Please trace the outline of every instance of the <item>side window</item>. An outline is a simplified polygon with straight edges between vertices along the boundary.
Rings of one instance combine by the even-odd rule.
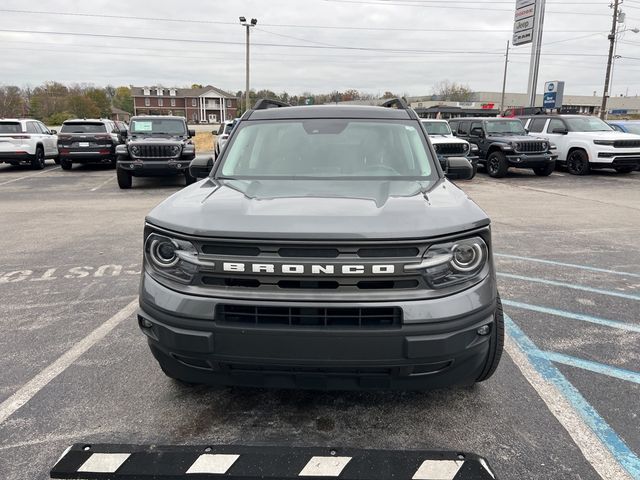
[[[27,122],[27,133],[36,134],[40,134],[41,132],[39,128],[37,126],[36,122],[30,121],[31,122]]]
[[[477,128],[482,129],[482,122],[472,122],[470,126],[469,134],[470,132],[470,135],[472,131]]]
[[[611,127],[615,130],[621,132],[623,132],[623,129],[619,126],[614,124],[610,124]]]
[[[40,122],[37,123],[40,128],[42,132],[42,133],[47,134],[51,134],[50,130],[43,124]]]
[[[452,131],[452,132],[457,133],[458,131],[458,122],[454,121],[449,121],[449,125]]]
[[[545,118],[533,118],[529,123],[528,131],[532,132],[537,133],[543,132],[547,119]]]
[[[469,133],[470,122],[468,121],[462,121],[464,122],[460,122],[458,129],[458,134],[461,135],[467,136]]]
[[[559,119],[551,119],[549,123],[547,130],[548,133],[552,133],[556,129],[565,129],[566,127],[563,121]]]

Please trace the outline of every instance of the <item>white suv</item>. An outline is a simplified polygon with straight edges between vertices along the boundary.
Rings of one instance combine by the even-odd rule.
[[[430,119],[422,119],[421,122],[428,134],[430,141],[434,147],[441,163],[442,167],[446,170],[446,159],[449,157],[465,157],[473,165],[473,177],[477,173],[479,156],[478,157],[479,150],[477,145],[471,144],[465,140],[457,137],[453,134],[449,124],[446,120]]]
[[[611,168],[620,173],[630,173],[640,165],[640,135],[618,132],[597,117],[574,115],[538,115],[533,117],[521,118],[526,129],[531,133],[544,138],[556,145],[559,163],[565,165],[570,173],[576,175],[587,175],[591,169]]]
[[[45,165],[45,159],[50,158],[58,162],[57,134],[56,130],[50,130],[42,123],[36,120],[26,119],[0,119],[0,162],[9,163],[16,166],[22,163],[29,163],[33,169],[43,169]]]
[[[217,138],[214,150],[214,157],[217,158],[228,139],[232,130],[238,120],[233,120],[231,121],[226,121],[222,124],[217,132],[213,130],[212,134],[217,135]]]

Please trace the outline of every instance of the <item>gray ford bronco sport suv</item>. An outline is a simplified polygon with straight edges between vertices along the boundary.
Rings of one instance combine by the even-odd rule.
[[[265,99],[243,115],[218,159],[198,157],[191,163],[192,176],[205,178],[168,198],[147,215],[144,236],[144,263],[140,293],[139,325],[165,375],[187,383],[317,389],[424,389],[473,384],[490,378],[499,363],[503,348],[504,324],[492,256],[490,221],[484,212],[446,177],[417,115],[397,98],[380,107],[328,106],[291,107]],[[466,158],[448,158],[448,178],[468,179],[474,171]]]
[[[190,138],[196,135],[194,131],[188,129],[186,121],[183,117],[171,116],[138,116],[131,118],[129,131],[121,133],[126,136],[126,144],[116,146],[117,164],[117,176],[118,184],[121,189],[132,188],[132,177],[151,176],[184,175],[187,186],[197,180],[189,174],[189,163],[195,156],[195,147]]]

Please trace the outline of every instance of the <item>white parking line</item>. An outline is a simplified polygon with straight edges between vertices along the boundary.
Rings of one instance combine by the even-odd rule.
[[[34,176],[39,175],[53,171],[60,168],[59,166],[51,169],[46,169],[37,173],[20,177],[0,183],[0,186],[15,182],[23,179],[30,178]]]
[[[47,367],[39,373],[16,392],[0,404],[0,426],[9,417],[28,402],[43,388],[65,370],[94,345],[101,340],[117,326],[132,315],[136,309],[138,304],[137,298],[130,303],[94,330],[88,335],[77,343],[61,356]]]
[[[115,178],[114,176],[110,176],[109,178],[95,187],[90,190],[92,192],[96,191],[100,188],[105,185],[109,182],[113,180]]]

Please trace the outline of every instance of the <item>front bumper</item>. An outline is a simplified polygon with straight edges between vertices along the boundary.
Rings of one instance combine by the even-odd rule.
[[[148,339],[153,354],[170,376],[197,383],[285,388],[336,389],[344,390],[372,389],[426,389],[473,384],[480,376],[487,362],[491,335],[478,335],[477,329],[488,324],[493,329],[496,304],[496,283],[491,275],[470,289],[448,297],[417,301],[341,303],[340,307],[401,307],[404,313],[404,322],[400,327],[383,329],[302,327],[271,325],[233,325],[218,321],[215,316],[217,304],[288,306],[312,307],[330,305],[315,303],[255,302],[199,297],[178,293],[163,286],[148,275],[143,273],[140,297],[139,326]]]
[[[510,166],[520,168],[532,168],[543,167],[557,160],[557,155],[548,153],[542,154],[511,153],[506,156]]]
[[[117,164],[118,168],[129,171],[133,176],[160,175],[169,175],[182,173],[189,168],[190,160],[178,158],[146,160],[148,159],[133,159],[129,158],[125,160],[118,160]]]

